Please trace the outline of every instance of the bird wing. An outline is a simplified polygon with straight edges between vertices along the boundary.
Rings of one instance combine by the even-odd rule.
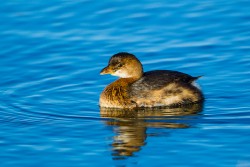
[[[134,90],[140,91],[147,90],[155,90],[160,89],[171,83],[181,82],[184,83],[191,83],[200,77],[193,77],[187,74],[176,71],[166,70],[157,70],[153,71],[145,72],[142,77],[131,85],[132,92]]]

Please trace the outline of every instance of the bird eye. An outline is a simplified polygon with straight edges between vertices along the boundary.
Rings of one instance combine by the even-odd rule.
[[[124,65],[120,63],[116,65],[118,66],[117,67],[119,68],[123,66]]]

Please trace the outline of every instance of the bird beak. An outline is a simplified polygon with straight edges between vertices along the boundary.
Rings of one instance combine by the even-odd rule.
[[[107,67],[103,68],[100,73],[101,75],[110,74],[110,69],[108,65]]]

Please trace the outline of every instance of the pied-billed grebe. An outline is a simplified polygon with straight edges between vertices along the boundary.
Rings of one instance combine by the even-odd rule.
[[[109,61],[108,66],[103,69],[99,74],[109,74],[120,77],[120,78],[106,87],[101,94],[99,103],[100,107],[117,108],[125,108],[148,107],[156,107],[161,106],[174,107],[189,104],[201,102],[203,100],[203,96],[201,92],[193,83],[193,82],[200,77],[193,77],[187,74],[175,71],[165,70],[158,70],[146,72],[144,74],[142,65],[138,59],[132,54],[124,52],[115,54],[111,57]]]

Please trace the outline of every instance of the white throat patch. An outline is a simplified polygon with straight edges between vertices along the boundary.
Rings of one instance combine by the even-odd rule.
[[[118,70],[113,74],[111,75],[116,76],[117,76],[121,78],[128,78],[132,76],[126,73],[127,72],[122,72],[122,70]]]

